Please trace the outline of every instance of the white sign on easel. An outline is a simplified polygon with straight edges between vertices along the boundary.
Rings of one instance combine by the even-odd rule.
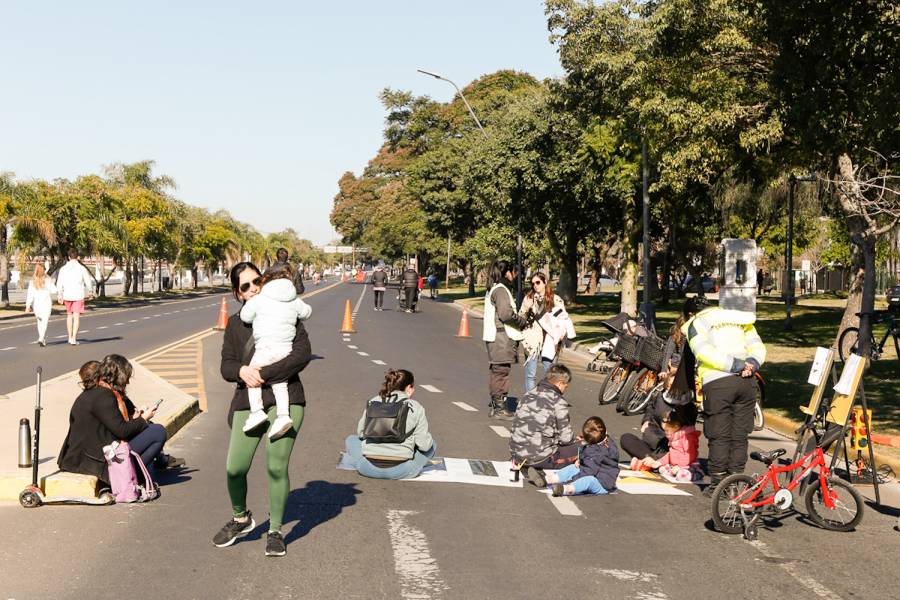
[[[834,391],[848,397],[851,393],[856,374],[863,366],[862,358],[856,354],[851,354],[846,363],[840,377],[838,384],[834,386]]]
[[[818,346],[808,379],[808,383],[814,386],[820,386],[826,374],[825,369],[828,358],[829,349]]]

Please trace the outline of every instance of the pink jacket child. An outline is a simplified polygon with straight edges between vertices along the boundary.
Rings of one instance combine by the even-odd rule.
[[[673,431],[671,427],[665,427],[670,451],[658,459],[653,466],[659,469],[660,474],[668,480],[680,483],[688,483],[697,479],[701,472],[700,466],[697,462],[699,450],[699,442],[700,432],[693,427],[688,425]]]

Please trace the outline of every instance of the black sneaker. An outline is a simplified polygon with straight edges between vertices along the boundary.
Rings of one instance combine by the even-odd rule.
[[[565,495],[565,492],[563,484],[554,484],[552,487],[552,497],[560,497]]]
[[[231,545],[235,542],[237,538],[249,533],[256,527],[256,523],[252,517],[252,513],[248,510],[247,514],[248,520],[241,522],[234,519],[230,520],[214,537],[213,542],[216,547],[226,547]]]
[[[158,459],[156,466],[158,469],[165,470],[175,469],[186,465],[185,459],[171,456],[172,455],[164,455],[159,461]]]
[[[269,531],[267,535],[266,551],[265,552],[266,556],[284,556],[286,553],[286,545],[282,534],[278,531]]]
[[[545,488],[547,485],[546,479],[542,470],[529,466],[523,467],[525,478],[533,485],[541,489]]]

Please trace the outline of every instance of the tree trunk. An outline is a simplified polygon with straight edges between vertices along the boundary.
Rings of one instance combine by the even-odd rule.
[[[193,281],[193,287],[194,289],[198,289],[199,285],[198,278],[199,280],[199,270],[196,266],[196,265],[191,268],[191,272]]]
[[[550,240],[550,245],[554,252],[558,254],[558,258],[560,266],[560,276],[557,288],[558,295],[568,304],[576,300],[577,287],[578,243],[577,237],[574,231],[570,230],[566,232],[564,244],[560,244],[551,235]]]
[[[637,315],[638,295],[637,287],[638,277],[638,250],[637,242],[641,229],[636,217],[635,199],[633,197],[626,205],[624,217],[624,232],[622,248],[622,262],[621,283],[622,287],[620,311],[632,315]]]
[[[475,262],[473,257],[469,257],[468,262],[469,281],[468,282],[468,296],[476,296],[475,283]]]
[[[132,273],[129,262],[128,258],[123,259],[124,267],[123,271],[124,275],[123,283],[124,295],[129,297],[131,288],[132,278]]]

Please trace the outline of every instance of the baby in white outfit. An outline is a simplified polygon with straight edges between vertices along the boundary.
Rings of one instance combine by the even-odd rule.
[[[274,278],[265,283],[260,292],[245,303],[240,313],[243,322],[251,324],[255,347],[250,366],[261,367],[270,365],[284,358],[290,353],[296,333],[296,322],[310,317],[312,308],[298,297],[291,276],[291,269],[285,268],[273,274]],[[267,434],[270,440],[278,439],[291,429],[292,423],[289,412],[289,398],[287,381],[270,384],[276,401],[276,418]],[[243,428],[244,433],[251,431],[268,421],[263,405],[262,387],[249,387],[248,393],[251,412]]]

